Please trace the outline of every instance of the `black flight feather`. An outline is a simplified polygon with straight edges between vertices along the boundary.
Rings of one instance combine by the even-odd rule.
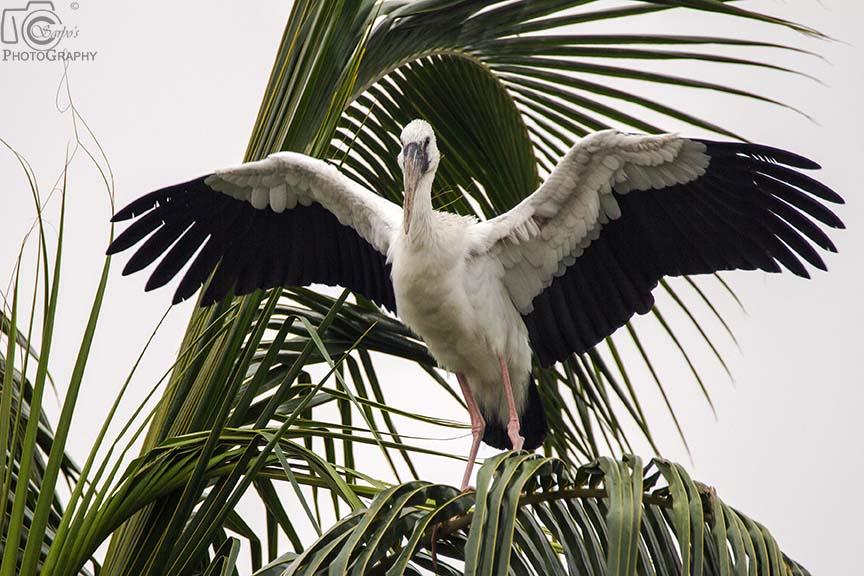
[[[174,303],[190,297],[210,280],[200,303],[207,306],[232,294],[240,295],[277,286],[304,286],[314,283],[337,284],[353,290],[391,311],[395,311],[395,298],[385,257],[351,228],[340,224],[334,215],[317,203],[307,206],[297,205],[278,214],[268,207],[258,211],[249,203],[211,189],[206,183],[207,175],[152,192],[134,201],[114,215],[113,222],[137,218],[107,249],[108,254],[120,253],[144,240],[127,264],[124,273],[133,273],[160,259],[147,284],[147,289],[158,288],[171,280],[191,261],[175,292]]]
[[[651,292],[663,276],[687,275],[737,269],[761,269],[767,272],[778,272],[784,268],[799,276],[810,277],[804,262],[822,270],[826,266],[816,248],[833,251],[837,249],[817,223],[840,229],[844,224],[824,203],[842,203],[842,198],[832,189],[795,169],[817,169],[820,165],[797,154],[762,145],[703,141],[710,162],[705,174],[689,183],[660,189],[634,190],[622,195],[613,189],[622,216],[603,225],[600,234],[567,269],[533,300],[533,310],[523,316],[533,351],[544,366],[589,350],[638,313],[646,313],[654,303]]]

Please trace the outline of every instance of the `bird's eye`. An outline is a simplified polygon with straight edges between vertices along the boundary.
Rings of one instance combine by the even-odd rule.
[[[430,137],[427,136],[424,141],[424,148],[428,148],[428,147],[430,143]]]

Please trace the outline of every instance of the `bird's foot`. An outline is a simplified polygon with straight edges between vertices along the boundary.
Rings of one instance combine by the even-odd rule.
[[[507,427],[508,435],[514,451],[521,451],[524,443],[524,437],[520,435],[520,430],[521,428],[518,419],[514,419],[509,422]]]
[[[445,538],[448,532],[450,523],[459,520],[460,516],[454,516],[445,520],[441,520],[433,524],[431,528],[429,548],[433,567],[433,573],[438,575],[437,562],[437,543],[439,533],[444,532]],[[464,493],[467,489],[473,490],[473,488],[463,488],[462,492]]]
[[[436,547],[437,539],[437,535],[439,530],[442,526],[444,522],[438,522],[432,527],[432,531],[430,541],[430,550],[433,569],[433,573],[436,574],[438,573],[437,560],[437,551]]]

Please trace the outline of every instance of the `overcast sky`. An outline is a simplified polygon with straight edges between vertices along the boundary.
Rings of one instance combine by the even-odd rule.
[[[680,442],[651,381],[636,369],[637,383],[663,454],[688,466],[697,478],[716,487],[722,499],[770,527],[785,551],[816,574],[855,575],[864,506],[858,492],[862,475],[862,354],[864,222],[858,177],[864,151],[861,138],[864,52],[859,43],[864,7],[849,0],[780,2],[761,0],[741,4],[805,23],[840,41],[820,42],[781,30],[683,12],[629,21],[627,32],[704,33],[790,43],[821,53],[827,60],[765,52],[755,54],[817,76],[823,83],[750,69],[678,65],[672,70],[776,97],[808,113],[815,121],[768,105],[661,86],[637,87],[653,99],[672,103],[734,129],[754,141],[785,147],[818,160],[825,168],[819,177],[849,200],[839,212],[849,229],[832,235],[841,252],[827,257],[829,273],[816,272],[812,281],[752,272],[727,275],[749,311],[745,316],[714,290],[742,348],[718,339],[736,380],[732,384],[683,322],[677,321],[704,371],[716,405],[716,421],[676,353],[651,322],[639,318],[639,327],[657,340],[652,349],[667,378],[673,402],[690,443],[692,462]],[[110,159],[119,205],[146,192],[241,160],[291,3],[256,1],[254,12],[232,2],[124,3],[91,0],[72,4],[56,3],[58,15],[81,30],[74,46],[98,52],[95,60],[70,66],[72,97]],[[143,295],[144,274],[121,279],[122,258],[115,263],[69,449],[82,461],[111,402],[159,316],[169,307],[172,288]],[[69,375],[98,276],[107,239],[110,210],[98,172],[82,158],[70,169],[64,277],[52,371],[62,390]],[[73,138],[69,116],[60,112],[55,98],[63,69],[58,63],[0,62],[0,136],[31,162],[42,189],[51,190]],[[0,152],[0,212],[3,216],[0,247],[0,284],[5,289],[20,239],[34,220],[26,181],[9,153]],[[173,359],[190,312],[189,303],[173,309],[125,402],[124,410],[131,410]],[[382,379],[393,404],[463,421],[468,417],[443,396],[425,396],[426,389],[404,388],[403,367],[389,363]],[[461,465],[445,466],[436,461],[420,468],[426,479],[457,483]],[[436,448],[467,453],[469,438],[434,444]],[[581,33],[623,30],[606,24]],[[49,399],[48,410],[56,414],[56,403]],[[2,8],[13,7],[11,0],[0,0]],[[667,121],[670,130],[683,128]]]

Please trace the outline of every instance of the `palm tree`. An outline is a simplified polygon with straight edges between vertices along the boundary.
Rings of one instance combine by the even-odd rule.
[[[0,474],[9,499],[2,519],[4,549],[0,573],[87,574],[99,547],[110,542],[101,569],[104,574],[234,574],[243,541],[255,574],[417,574],[430,570],[445,574],[642,573],[804,573],[759,523],[724,503],[711,488],[692,480],[683,467],[658,457],[646,462],[634,455],[623,422],[629,418],[658,454],[633,382],[618,350],[622,340],[638,350],[665,398],[661,368],[652,366],[650,349],[632,324],[590,352],[535,373],[554,433],[540,455],[505,453],[484,462],[474,492],[419,480],[414,460],[447,457],[398,432],[395,415],[450,429],[463,425],[401,410],[387,402],[387,380],[376,373],[376,359],[381,353],[415,362],[421,384],[454,393],[423,347],[403,325],[358,296],[297,289],[257,293],[194,312],[157,409],[130,421],[112,445],[105,440],[110,414],[94,449],[79,469],[63,451],[107,280],[108,260],[59,423],[54,431],[42,413],[62,243],[51,258],[40,224],[42,298],[32,297],[44,310],[40,350],[30,348],[34,327],[18,330],[18,286],[3,316],[1,418],[14,424],[0,431],[6,454]],[[778,69],[769,63],[711,53],[705,46],[752,50],[791,47],[720,37],[590,33],[594,23],[686,8],[753,20],[818,36],[814,30],[717,0],[630,0],[613,4],[599,0],[504,1],[500,0],[297,0],[287,23],[247,152],[247,161],[284,149],[335,159],[350,176],[396,201],[401,195],[396,143],[390,136],[414,116],[430,119],[440,137],[444,159],[438,175],[437,207],[489,217],[517,204],[579,136],[611,126],[658,133],[662,128],[622,110],[634,108],[727,137],[739,137],[718,125],[612,85],[606,79],[621,78],[773,101],[732,87],[647,71],[615,61],[679,59]],[[723,321],[699,282],[688,279],[660,287],[697,327],[706,345],[723,361],[710,335],[694,320],[691,307],[703,307]],[[359,446],[374,447],[392,470],[412,477],[394,484],[377,479],[355,457]],[[259,534],[236,507],[252,487],[263,508],[266,534]],[[705,385],[685,346],[658,307],[651,312],[705,391]],[[132,462],[123,457],[136,438],[144,438],[140,454]],[[293,490],[291,510],[277,492],[277,483]],[[320,525],[327,514],[337,520],[328,530]],[[62,478],[71,486],[68,497],[57,486]],[[318,535],[300,533],[307,521]],[[337,420],[321,411],[335,406]],[[312,378],[321,365],[326,377]]]

